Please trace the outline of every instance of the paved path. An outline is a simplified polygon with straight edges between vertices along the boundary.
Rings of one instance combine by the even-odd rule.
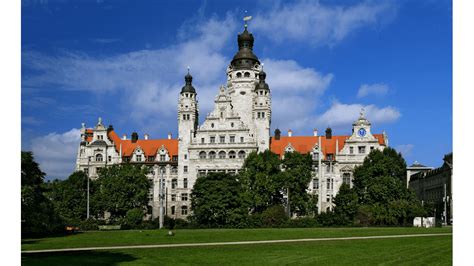
[[[399,235],[371,236],[348,237],[328,238],[319,238],[297,239],[271,240],[248,241],[228,242],[219,242],[197,243],[169,244],[143,245],[118,246],[100,247],[67,248],[61,249],[32,250],[22,251],[22,253],[37,253],[60,252],[82,251],[105,250],[128,249],[160,248],[190,247],[212,246],[235,245],[260,244],[277,243],[307,242],[326,241],[351,240],[376,239],[398,238],[421,237],[444,236],[452,235],[452,233],[438,233],[434,234],[421,234]]]

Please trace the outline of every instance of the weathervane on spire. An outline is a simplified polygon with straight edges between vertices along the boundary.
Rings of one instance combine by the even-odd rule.
[[[363,106],[360,111],[360,117],[363,118],[364,118],[365,109]]]
[[[246,16],[242,19],[244,20],[244,26],[246,30],[248,25],[248,24],[246,23],[252,19],[252,16]],[[247,13],[247,10],[243,11],[246,13]]]

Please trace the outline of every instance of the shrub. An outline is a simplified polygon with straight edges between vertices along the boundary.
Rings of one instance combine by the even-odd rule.
[[[299,217],[297,218],[288,220],[287,227],[294,228],[307,228],[316,227],[320,225],[314,217]]]
[[[286,223],[288,219],[287,215],[283,206],[279,205],[275,205],[265,210],[262,214],[262,225],[265,227],[281,227]]]
[[[143,212],[141,209],[135,208],[127,211],[125,216],[122,220],[122,226],[125,228],[123,229],[135,228],[142,223],[143,219]]]

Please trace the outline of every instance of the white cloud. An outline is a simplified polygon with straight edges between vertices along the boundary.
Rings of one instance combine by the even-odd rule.
[[[360,87],[357,94],[357,98],[361,98],[365,97],[369,95],[382,96],[386,95],[389,91],[389,87],[385,84],[364,84],[360,86]]]
[[[48,178],[55,178],[66,179],[74,170],[75,166],[75,162],[80,141],[80,130],[75,128],[74,128],[69,131],[62,133],[52,133],[32,139],[31,143],[31,148],[37,161],[40,165],[41,170],[46,173]]]
[[[413,150],[414,146],[413,144],[402,144],[395,147],[395,149],[399,152],[406,158],[406,157],[411,155]]]
[[[330,6],[322,4],[318,1],[299,1],[293,4],[283,5],[278,3],[268,12],[258,14],[252,22],[252,29],[263,32],[272,39],[278,42],[282,42],[292,40],[304,42],[308,42],[314,45],[332,45],[342,40],[351,33],[365,26],[385,23],[391,20],[395,16],[397,9],[391,2],[385,1],[366,1],[352,5],[342,6],[334,5]]]
[[[377,123],[377,124],[394,122],[401,116],[400,112],[396,108],[389,106],[380,108],[374,105],[350,104],[345,104],[335,101],[328,110],[321,115],[317,117],[315,123],[324,127],[326,126],[337,127],[344,127],[349,128],[352,123],[358,118],[361,110],[363,107],[365,110],[365,117],[372,123]]]

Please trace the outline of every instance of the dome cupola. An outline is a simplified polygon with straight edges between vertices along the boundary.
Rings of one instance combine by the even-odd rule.
[[[188,67],[188,72],[186,76],[185,77],[185,86],[182,87],[181,93],[196,93],[196,91],[194,87],[192,85],[192,79],[193,79],[189,72],[189,68]]]
[[[238,46],[239,50],[238,51],[233,58],[231,62],[232,67],[236,69],[246,69],[253,68],[256,64],[260,64],[260,63],[257,57],[253,52],[254,37],[253,37],[252,33],[248,32],[247,28],[247,24],[245,24],[245,28],[243,32],[239,34],[237,39],[238,41]]]

